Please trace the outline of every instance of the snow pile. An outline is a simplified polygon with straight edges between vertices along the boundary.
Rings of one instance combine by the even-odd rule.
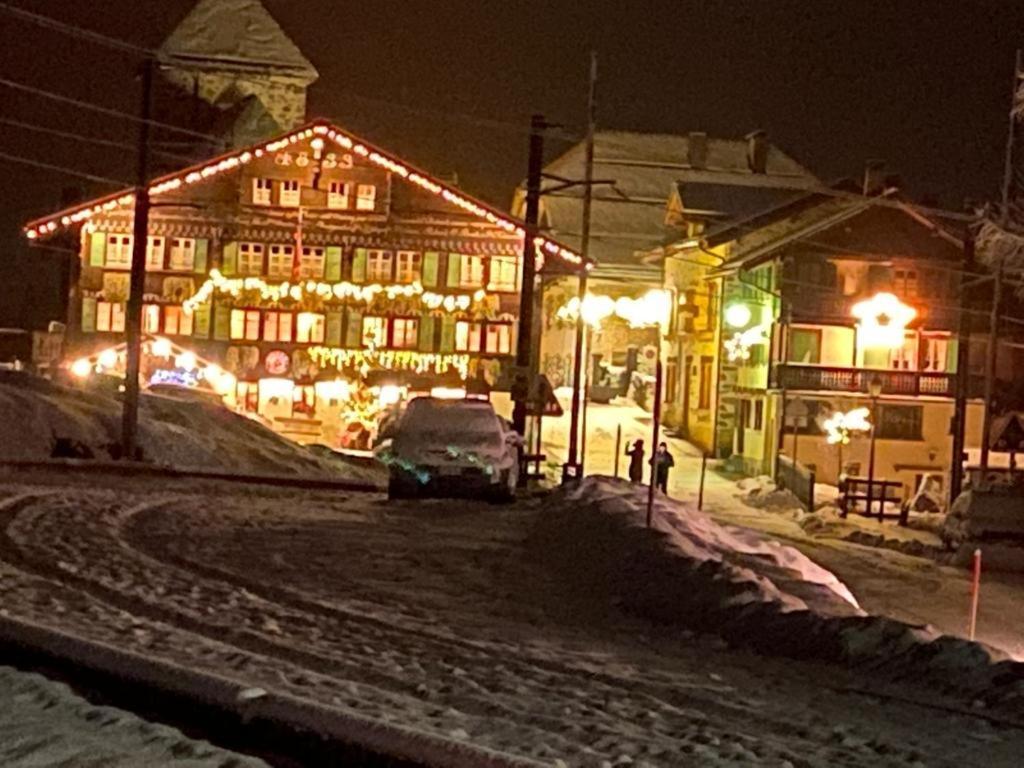
[[[934,629],[864,614],[845,586],[832,574],[792,548],[740,527],[718,525],[705,514],[663,496],[656,497],[653,513],[653,530],[645,529],[646,488],[610,478],[591,477],[574,488],[556,490],[533,538],[533,547],[575,587],[604,595],[625,611],[661,623],[718,633],[730,643],[774,655],[839,662],[880,672],[889,680],[910,679],[987,702],[1012,701],[1015,707],[1024,706],[1024,664],[1010,662],[986,646],[938,634]]]
[[[963,493],[955,500],[941,530],[940,535],[947,548],[954,551],[953,563],[966,566],[971,560],[975,549],[982,549],[984,566],[1001,570],[1024,572],[1024,497],[1019,490],[995,487],[989,491],[970,490]]]
[[[376,473],[371,469],[325,460],[257,423],[218,405],[144,394],[141,399],[139,432],[144,461],[179,469],[248,474],[297,475],[375,481]],[[0,378],[0,460],[44,460],[52,457],[55,440],[61,440],[83,458],[109,459],[115,456],[121,429],[121,402],[105,393],[67,388],[28,375],[6,375]]]
[[[203,742],[191,740],[173,728],[147,722],[119,709],[94,706],[76,695],[64,684],[52,682],[38,675],[24,673],[0,666],[0,763],[6,768],[42,768],[64,766],[103,766],[107,768],[127,768],[137,766],[188,768],[267,768],[263,761],[230,753]]]

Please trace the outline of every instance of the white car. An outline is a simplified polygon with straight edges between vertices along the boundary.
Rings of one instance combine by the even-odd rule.
[[[417,397],[412,400],[390,433],[392,437],[390,446],[382,446],[381,456],[389,468],[389,498],[405,498],[428,494],[485,496],[499,500],[511,500],[515,495],[519,476],[521,437],[496,414],[489,401],[474,399],[445,399],[430,397]]]

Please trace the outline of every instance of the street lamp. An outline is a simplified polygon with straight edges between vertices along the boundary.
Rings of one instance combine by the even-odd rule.
[[[878,419],[878,399],[882,392],[883,385],[881,379],[876,375],[869,382],[868,389],[872,404],[871,412],[872,416],[871,421],[867,495],[866,502],[866,513],[870,516],[873,502],[876,438]],[[884,521],[884,512],[885,496],[884,492],[880,505],[879,522]]]

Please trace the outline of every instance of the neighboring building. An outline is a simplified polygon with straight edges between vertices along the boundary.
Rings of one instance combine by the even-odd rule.
[[[523,231],[518,222],[331,124],[320,121],[153,181],[143,329],[150,336],[144,368],[146,380],[213,387],[241,410],[265,417],[278,429],[308,439],[339,443],[347,427],[406,391],[427,391],[438,385],[507,388],[517,329]],[[53,214],[27,225],[26,236],[37,241],[77,227],[81,230],[80,277],[71,290],[68,353],[78,375],[124,368],[123,337],[133,239],[132,193],[128,190]],[[542,244],[549,265],[564,259],[578,267],[579,257],[547,240]]]
[[[662,288],[661,268],[646,257],[665,243],[699,233],[704,227],[758,210],[797,189],[817,182],[812,174],[768,141],[762,131],[739,140],[710,138],[705,133],[651,134],[620,131],[598,131],[595,138],[593,205],[588,256],[596,263],[589,275],[589,293],[600,296],[637,298],[649,290]],[[541,230],[578,250],[581,244],[583,184],[559,189],[566,182],[582,182],[585,175],[585,144],[581,142],[545,166],[545,190],[541,197],[540,220]],[[570,382],[574,327],[557,321],[557,313],[576,293],[575,280],[551,278],[546,286],[541,368],[555,384]],[[592,353],[617,366],[625,366],[641,347],[652,348],[657,336],[651,329],[636,330],[623,323],[608,322],[595,335]],[[525,187],[517,189],[512,211],[521,216],[525,207]]]

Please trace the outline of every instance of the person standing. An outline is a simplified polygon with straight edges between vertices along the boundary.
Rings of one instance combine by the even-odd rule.
[[[667,487],[669,472],[674,465],[674,459],[665,442],[661,442],[658,446],[657,450],[652,460],[653,470],[655,474],[655,486],[667,495]]]
[[[630,482],[638,484],[642,483],[644,450],[644,441],[638,438],[631,447],[626,448],[625,455],[630,457],[628,472]]]

